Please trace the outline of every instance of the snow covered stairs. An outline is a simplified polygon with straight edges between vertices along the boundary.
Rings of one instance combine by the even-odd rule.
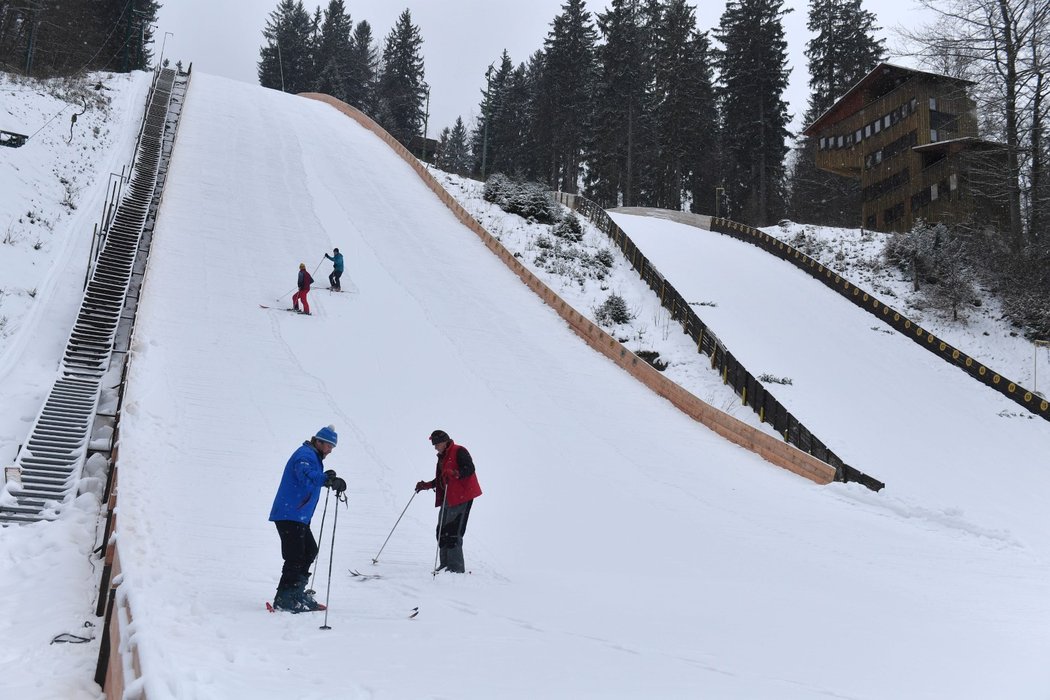
[[[59,378],[55,383],[16,460],[16,478],[9,480],[0,496],[0,524],[32,522],[56,517],[63,503],[74,497],[88,453],[105,377],[110,370],[115,349],[125,357],[145,261],[143,232],[151,227],[159,197],[158,179],[172,146],[174,128],[165,133],[177,77],[173,68],[158,72],[149,95],[129,184],[107,231],[63,355]],[[186,79],[181,79],[178,92],[185,93]]]

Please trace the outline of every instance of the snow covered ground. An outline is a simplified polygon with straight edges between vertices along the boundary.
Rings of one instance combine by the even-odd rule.
[[[682,697],[755,698],[1044,698],[1049,692],[1050,548],[1038,498],[1048,487],[1046,421],[999,414],[1007,401],[903,340],[870,330],[871,318],[824,288],[768,275],[776,294],[800,294],[835,325],[746,364],[795,378],[795,399],[829,428],[839,428],[865,403],[864,427],[844,436],[851,463],[888,482],[880,495],[855,485],[815,486],[715,437],[588,348],[466,229],[379,139],[321,103],[197,73],[191,81],[144,287],[122,427],[119,540],[146,695],[155,698]],[[48,610],[45,597],[91,599],[75,583],[88,578],[85,544],[73,516],[58,523],[0,531],[0,598],[19,604],[1,615],[0,687],[19,698],[92,698],[93,645],[46,645],[55,633],[73,630],[72,606]],[[272,596],[281,564],[277,536],[266,517],[284,462],[303,438],[334,422],[341,442],[327,462],[351,484],[332,547],[333,508],[329,506],[316,587],[323,593],[333,550],[329,626],[321,615],[269,615],[261,604]],[[440,426],[473,452],[482,487],[465,540],[469,575],[432,577],[434,509],[428,493],[412,498],[412,485],[434,470],[428,432]],[[326,276],[322,255],[335,245],[346,254],[351,293],[311,292],[312,318],[258,307],[285,305],[300,261]],[[740,332],[773,323],[726,282],[698,296],[717,303],[712,324],[737,355],[762,349]],[[904,400],[870,366],[831,364],[824,341],[851,344],[860,336],[879,349],[878,367],[893,367],[947,395]],[[701,241],[729,239],[705,232],[652,231],[652,252],[643,240],[652,220],[638,219],[628,230],[683,293],[687,291],[666,251],[689,266]],[[830,368],[856,391],[819,415],[821,386],[812,377]],[[770,256],[732,240],[718,255],[727,273]],[[640,310],[626,276],[592,288],[588,308],[618,289]],[[376,567],[370,563],[400,512],[409,508]],[[644,344],[664,342],[644,310]],[[350,568],[383,576],[363,583],[349,574]]]
[[[781,225],[766,227],[763,231],[802,250],[825,266],[876,296],[934,334],[1012,380],[1045,396],[1050,395],[1050,347],[1036,347],[1004,317],[1000,302],[993,296],[982,296],[980,306],[963,306],[959,321],[952,320],[951,315],[926,306],[913,290],[913,283],[904,273],[885,262],[881,252],[891,234],[853,229],[814,226],[785,222]]]

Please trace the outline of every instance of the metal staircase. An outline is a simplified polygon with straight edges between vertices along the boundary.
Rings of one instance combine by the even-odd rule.
[[[168,68],[156,75],[147,103],[128,187],[106,232],[63,355],[59,375],[16,459],[15,469],[9,471],[0,506],[0,524],[33,522],[57,517],[63,506],[76,496],[77,487],[90,452],[101,398],[115,383],[105,378],[116,367],[118,379],[124,363],[155,216],[188,77]]]

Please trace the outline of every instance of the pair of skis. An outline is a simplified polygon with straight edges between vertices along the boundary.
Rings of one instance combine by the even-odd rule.
[[[365,574],[355,570],[349,570],[349,572],[356,580],[363,581],[380,579],[383,577],[378,574]],[[406,617],[409,619],[414,619],[419,613],[419,607],[415,606]],[[266,602],[266,610],[272,613],[277,611],[273,606],[271,602]],[[316,611],[321,611],[325,609],[323,606]]]

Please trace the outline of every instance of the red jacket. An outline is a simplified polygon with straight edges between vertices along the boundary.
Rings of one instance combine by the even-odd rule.
[[[440,508],[445,498],[445,490],[447,485],[448,496],[444,504],[450,507],[459,505],[480,496],[482,492],[476,476],[472,458],[465,448],[450,441],[444,452],[438,455],[435,480],[431,483],[436,489],[436,506]]]

